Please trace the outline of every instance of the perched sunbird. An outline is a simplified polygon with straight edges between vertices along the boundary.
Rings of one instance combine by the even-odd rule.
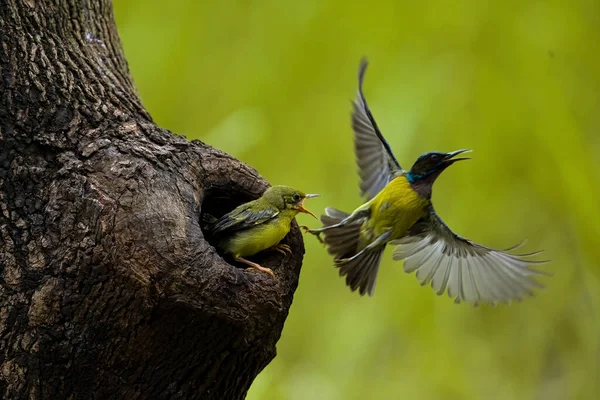
[[[292,221],[298,213],[307,213],[317,218],[314,214],[304,207],[303,203],[308,198],[318,197],[318,194],[307,194],[287,186],[272,186],[267,189],[260,198],[240,205],[214,222],[208,229],[211,235],[216,238],[219,247],[224,253],[232,256],[235,260],[246,264],[257,270],[267,273],[274,277],[272,270],[244,258],[254,255],[264,250],[271,249],[282,253],[291,252],[289,245],[279,243],[287,234],[290,230]]]
[[[524,259],[539,253],[516,255],[507,252],[519,246],[502,251],[481,246],[452,232],[437,215],[431,202],[432,186],[437,177],[448,167],[458,161],[467,159],[457,157],[469,150],[459,150],[449,153],[431,152],[421,155],[408,172],[402,169],[379,129],[365,99],[362,88],[367,62],[364,58],[359,68],[357,97],[353,103],[352,122],[355,145],[355,153],[359,170],[361,195],[366,196],[367,202],[349,214],[330,207],[321,218],[322,228],[307,231],[320,237],[321,232],[329,253],[334,256],[334,263],[352,291],[358,289],[360,294],[373,295],[381,256],[387,244],[397,245],[393,253],[393,260],[404,260],[404,270],[408,273],[415,272],[422,285],[430,284],[439,296],[446,291],[457,302],[487,303],[508,302],[533,294],[531,289],[544,286],[531,277],[547,273],[531,269],[532,265],[547,262]]]

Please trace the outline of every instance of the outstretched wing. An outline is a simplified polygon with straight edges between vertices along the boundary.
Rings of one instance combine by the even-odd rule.
[[[397,245],[393,255],[394,260],[404,260],[404,270],[408,273],[415,272],[422,285],[430,284],[439,296],[447,291],[450,297],[455,298],[455,302],[488,303],[508,302],[521,299],[527,295],[532,296],[534,288],[545,287],[532,277],[550,274],[530,268],[534,265],[546,263],[548,261],[532,261],[524,258],[539,254],[540,252],[518,255],[508,253],[519,245],[505,251],[488,248],[472,242],[452,232],[443,222],[432,208],[428,217],[417,223],[405,237],[391,243]]]
[[[230,212],[218,219],[210,229],[211,233],[214,235],[222,235],[250,228],[263,223],[277,216],[280,212],[275,208],[272,207],[262,208],[253,207],[254,202],[250,202],[239,206]]]
[[[358,80],[359,84],[357,96],[353,103],[352,124],[354,135],[356,160],[359,168],[361,196],[367,195],[369,200],[385,187],[390,180],[397,175],[404,172],[393,154],[389,145],[381,133],[370,111],[363,93],[362,85],[368,62],[364,57],[360,65]]]

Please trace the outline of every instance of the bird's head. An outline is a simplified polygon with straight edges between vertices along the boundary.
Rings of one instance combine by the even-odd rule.
[[[429,182],[430,186],[440,174],[448,167],[454,163],[461,160],[466,160],[469,158],[455,158],[456,156],[470,151],[471,150],[462,149],[450,153],[434,152],[429,152],[422,155],[417,159],[406,176],[410,183],[414,184],[421,183],[425,184]]]
[[[278,185],[280,186],[273,186],[267,189],[263,195],[263,198],[280,210],[293,210],[297,212],[307,213],[317,218],[312,212],[305,208],[303,204],[306,199],[321,196],[318,194],[306,194],[291,187]]]

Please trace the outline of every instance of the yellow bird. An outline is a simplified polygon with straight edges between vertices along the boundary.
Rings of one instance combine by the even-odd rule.
[[[232,256],[235,260],[246,264],[257,270],[267,273],[274,277],[272,270],[244,258],[254,255],[264,250],[272,249],[283,253],[292,251],[288,245],[278,243],[290,232],[291,223],[298,213],[307,213],[316,218],[316,216],[302,205],[307,198],[319,197],[317,194],[306,194],[293,188],[285,186],[272,186],[266,190],[260,198],[241,205],[217,220],[208,228],[209,233],[217,239],[218,246],[224,253]]]
[[[374,293],[381,256],[387,244],[395,245],[393,260],[404,260],[404,270],[408,273],[415,272],[422,285],[430,284],[439,296],[446,292],[458,302],[487,303],[508,302],[533,294],[534,287],[544,287],[532,277],[546,273],[532,269],[532,265],[546,262],[525,259],[538,253],[515,255],[507,252],[519,246],[503,251],[478,245],[452,232],[437,215],[431,202],[432,186],[437,177],[449,166],[465,158],[455,157],[469,150],[460,150],[449,153],[429,152],[419,157],[409,171],[403,170],[380,131],[368,107],[362,88],[367,62],[363,59],[360,66],[358,94],[353,104],[352,122],[357,162],[359,168],[361,194],[369,200],[350,214],[329,207],[321,218],[322,228],[307,231],[320,237],[321,232],[327,247],[341,276],[346,276],[346,284],[354,291],[358,289],[361,295]]]

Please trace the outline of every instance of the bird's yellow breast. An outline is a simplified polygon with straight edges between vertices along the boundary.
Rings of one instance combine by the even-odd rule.
[[[390,240],[398,239],[404,235],[410,227],[426,214],[429,205],[429,201],[418,194],[412,187],[410,183],[405,176],[399,176],[391,181],[370,201],[371,217],[367,220],[363,226],[363,230],[369,241],[388,231],[392,231],[392,236]]]
[[[237,233],[223,242],[221,245],[226,252],[236,257],[247,257],[258,253],[277,244],[286,236],[290,229],[290,225],[295,215],[286,210],[273,219],[246,230]]]

